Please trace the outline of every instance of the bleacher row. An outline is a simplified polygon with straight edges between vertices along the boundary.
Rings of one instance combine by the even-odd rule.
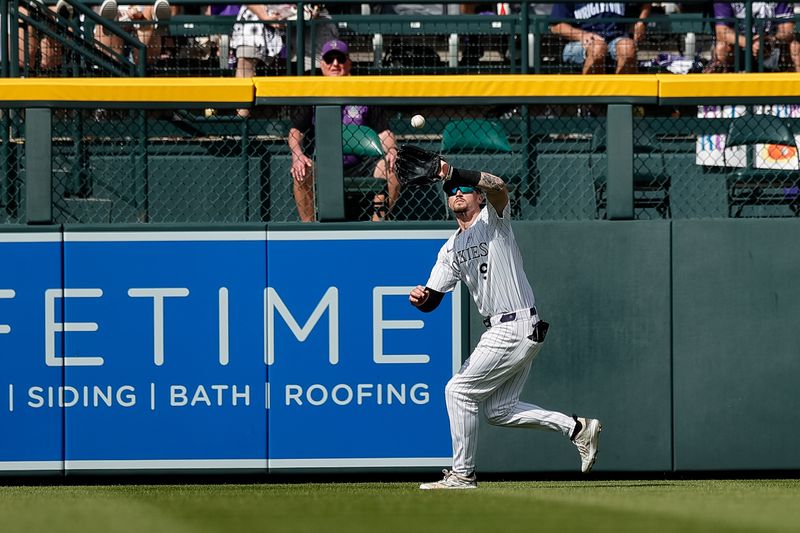
[[[328,6],[334,14],[318,18],[263,22],[282,34],[284,49],[269,62],[258,64],[258,75],[316,74],[311,65],[310,50],[318,50],[322,40],[336,34],[351,45],[355,73],[384,75],[458,73],[563,73],[581,70],[562,61],[561,54],[566,40],[550,32],[551,17],[520,12],[504,15],[483,14],[409,15],[352,14],[355,5],[368,12],[368,5],[333,3]],[[178,14],[160,25],[148,19],[129,24],[102,18],[90,8],[98,6],[100,0],[58,0],[71,8],[67,18],[54,8],[57,0],[9,0],[9,33],[19,33],[18,43],[12,39],[9,57],[19,56],[19,61],[8,60],[7,76],[235,76],[236,52],[230,45],[230,38],[237,16],[201,14],[203,3],[178,0]],[[712,59],[714,21],[706,6],[686,4],[693,12],[664,14],[656,8],[648,19],[645,37],[638,45],[638,72],[702,70]],[[104,32],[118,35],[124,41],[121,49],[110,47],[98,37]],[[159,37],[148,43],[141,42],[142,29],[156,28]],[[758,60],[750,68],[757,72],[765,67]],[[631,26],[637,19],[631,17],[620,21]],[[755,27],[766,21],[754,20]]]

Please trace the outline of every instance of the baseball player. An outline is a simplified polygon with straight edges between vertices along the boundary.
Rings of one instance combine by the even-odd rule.
[[[599,420],[567,415],[519,401],[519,397],[534,359],[543,345],[548,325],[539,318],[531,287],[523,270],[521,255],[511,227],[508,190],[502,179],[489,173],[452,168],[440,158],[438,179],[444,179],[444,190],[448,197],[448,204],[458,222],[458,230],[442,247],[425,287],[417,286],[410,292],[409,301],[423,312],[430,312],[438,306],[446,292],[452,291],[459,279],[468,286],[487,327],[474,351],[448,383],[445,390],[453,449],[452,470],[444,470],[444,478],[439,481],[422,484],[420,489],[468,489],[477,487],[475,464],[478,424],[478,406],[482,404],[489,422],[498,426],[540,428],[561,432],[575,444],[580,454],[582,472],[589,472],[596,459],[601,425]]]

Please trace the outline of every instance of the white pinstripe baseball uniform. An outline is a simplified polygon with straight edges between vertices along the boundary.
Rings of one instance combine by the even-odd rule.
[[[490,318],[491,324],[470,356],[446,386],[446,402],[450,423],[453,446],[453,473],[470,476],[474,471],[478,426],[478,405],[483,404],[487,418],[492,425],[541,428],[557,431],[569,437],[576,425],[572,417],[520,401],[519,397],[534,359],[542,345],[530,339],[533,327],[538,321],[533,292],[524,272],[521,255],[511,227],[510,206],[506,205],[500,218],[493,206],[487,202],[472,226],[451,236],[441,249],[427,284],[428,288],[441,292],[451,292],[459,280],[465,282],[482,315]]]

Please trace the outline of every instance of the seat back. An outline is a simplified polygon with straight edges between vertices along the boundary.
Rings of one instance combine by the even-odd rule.
[[[382,157],[384,153],[381,141],[377,133],[369,127],[361,125],[348,124],[342,126],[343,155],[354,155],[364,157]]]
[[[734,217],[743,216],[743,208],[750,206],[762,209],[766,206],[788,205],[795,216],[800,216],[800,200],[797,194],[791,192],[797,188],[798,178],[796,169],[776,167],[766,164],[758,156],[758,145],[767,145],[788,147],[788,151],[780,150],[783,164],[788,156],[796,164],[800,164],[800,158],[794,134],[784,119],[773,115],[749,115],[730,119],[723,159],[728,170],[727,189],[729,216]],[[743,147],[745,156],[744,167],[738,166],[730,160],[733,156],[727,152],[736,147]]]
[[[634,154],[643,153],[653,153],[658,151],[658,143],[652,132],[647,129],[638,129],[635,133],[633,141],[634,149]],[[598,153],[605,152],[607,148],[607,140],[606,127],[600,124],[593,132],[591,144],[591,150]]]
[[[740,117],[735,117],[729,123],[723,155],[723,160],[726,167],[733,167],[734,172],[741,172],[741,168],[729,163],[729,149],[739,147],[745,147],[745,158],[744,165],[745,169],[757,170],[756,145],[770,145],[787,146],[794,149],[794,159],[798,162],[798,149],[794,135],[784,119],[773,115],[751,115]]]
[[[771,115],[753,115],[733,118],[730,122],[726,140],[726,148],[759,144],[772,144],[796,147],[795,137],[782,117]]]
[[[451,121],[447,124],[442,134],[442,145],[441,149],[442,153],[465,152],[475,152],[490,153],[499,152],[508,153],[512,151],[507,135],[502,125],[497,122],[484,119],[463,119]]]
[[[637,128],[633,136],[633,204],[635,208],[655,210],[662,219],[671,217],[670,194],[671,179],[667,171],[665,157],[653,133],[645,128]],[[602,218],[606,216],[607,200],[608,163],[606,126],[600,125],[593,131],[589,166],[595,186],[595,197],[597,217]]]
[[[521,151],[512,149],[506,130],[500,122],[484,119],[461,119],[448,122],[442,133],[441,153],[447,154],[444,159],[456,167],[488,172],[500,176],[505,180],[509,194],[512,216],[519,217],[522,207],[521,203],[523,196],[527,204],[533,204],[538,184],[533,181],[525,182],[528,175],[526,155]]]

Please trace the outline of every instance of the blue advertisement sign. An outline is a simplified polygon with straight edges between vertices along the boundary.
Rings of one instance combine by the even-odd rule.
[[[63,466],[62,414],[59,409],[38,408],[29,404],[31,397],[49,390],[54,390],[62,385],[62,366],[46,364],[45,349],[46,336],[42,326],[46,316],[51,310],[45,306],[48,295],[61,290],[62,238],[60,233],[27,233],[0,233],[0,351],[0,471],[61,471]]]
[[[450,465],[451,449],[448,419],[444,402],[444,385],[460,365],[460,304],[457,291],[445,298],[436,313],[423,314],[409,304],[408,293],[417,284],[424,285],[439,249],[451,232],[328,231],[324,232],[270,232],[268,245],[269,277],[268,321],[270,334],[268,346],[270,392],[270,468],[417,466]]]
[[[263,357],[263,297],[266,284],[266,232],[193,232],[89,233],[65,232],[64,352],[65,356],[65,457],[67,469],[224,468],[266,469],[267,431],[265,388],[267,372]]]
[[[449,464],[451,449],[444,395],[444,385],[460,364],[461,344],[459,291],[447,296],[438,310],[425,315],[408,304],[408,291],[417,284],[424,284],[437,253],[450,231],[315,231],[269,232],[262,231],[98,232],[68,231],[30,242],[3,234],[0,273],[0,420],[6,437],[0,441],[0,470],[61,469],[71,470],[212,469],[260,471],[290,468],[434,466]]]

